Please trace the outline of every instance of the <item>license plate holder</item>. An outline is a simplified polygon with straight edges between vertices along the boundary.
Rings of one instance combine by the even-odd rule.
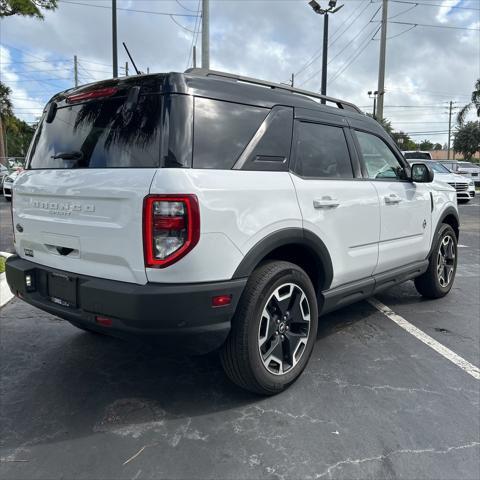
[[[76,308],[77,304],[77,279],[68,275],[53,273],[48,273],[48,295],[51,301],[59,305],[71,308]]]

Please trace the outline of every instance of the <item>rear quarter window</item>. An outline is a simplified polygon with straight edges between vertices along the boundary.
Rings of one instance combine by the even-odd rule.
[[[196,97],[194,111],[194,133],[193,168],[219,169],[231,169],[269,112],[269,109],[247,105]]]

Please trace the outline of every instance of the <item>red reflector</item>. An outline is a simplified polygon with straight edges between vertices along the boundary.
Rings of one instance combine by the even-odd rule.
[[[106,317],[100,316],[96,316],[95,318],[95,322],[100,325],[106,327],[111,327],[113,323],[112,319]]]
[[[230,295],[220,295],[218,296],[212,297],[212,306],[215,307],[219,307],[229,305],[231,302],[232,296]]]
[[[175,217],[161,216],[154,216],[154,228],[158,230],[164,229],[167,230],[180,230],[185,228],[185,221],[184,217],[180,216]]]
[[[107,97],[112,95],[117,92],[117,88],[113,87],[106,87],[108,88],[103,88],[91,91],[76,94],[68,96],[66,100],[68,104],[69,103],[73,103],[96,98]]]

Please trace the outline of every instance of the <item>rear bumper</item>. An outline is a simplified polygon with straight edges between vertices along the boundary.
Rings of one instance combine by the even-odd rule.
[[[64,272],[27,261],[16,256],[12,256],[6,262],[6,274],[8,283],[13,293],[30,304],[79,326],[122,338],[138,337],[158,342],[170,350],[188,353],[207,353],[222,345],[230,330],[230,323],[242,292],[246,283],[246,279],[242,279],[211,283],[193,284],[152,284],[140,285],[103,279]],[[75,303],[70,306],[59,305],[50,299],[49,280],[50,274],[67,277],[75,284],[76,294]],[[232,295],[232,301],[228,306],[212,307],[212,297],[218,295]],[[95,319],[98,315],[112,320],[112,325],[108,327],[99,325]],[[24,278],[27,274],[31,275],[34,285],[28,289]]]

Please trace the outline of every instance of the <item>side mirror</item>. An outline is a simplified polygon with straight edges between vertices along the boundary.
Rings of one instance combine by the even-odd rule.
[[[411,165],[411,181],[419,183],[428,183],[432,182],[434,177],[434,173],[432,169],[426,164],[422,163],[416,163]]]

